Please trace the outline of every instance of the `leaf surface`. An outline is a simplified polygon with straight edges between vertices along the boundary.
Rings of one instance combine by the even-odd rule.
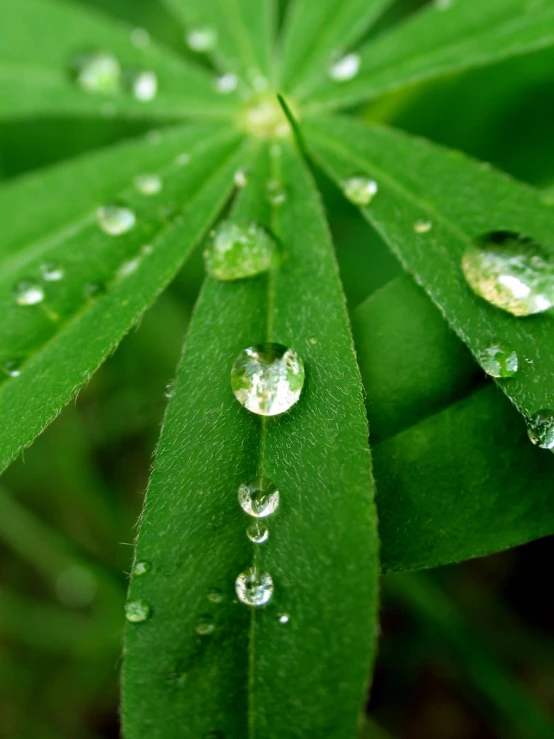
[[[358,716],[365,696],[374,641],[376,610],[377,547],[366,424],[357,370],[337,270],[319,199],[306,169],[296,152],[284,143],[281,160],[270,159],[262,152],[235,215],[265,223],[279,237],[284,251],[283,262],[271,273],[251,280],[224,283],[208,280],[194,316],[172,398],[169,404],[144,511],[136,556],[153,564],[149,574],[132,579],[130,598],[151,604],[151,619],[127,627],[124,675],[124,719],[128,737],[178,738],[185,724],[192,737],[220,731],[225,737],[319,737],[343,739],[355,736]],[[300,401],[284,416],[262,420],[239,406],[230,388],[230,366],[244,348],[270,339],[293,347],[306,362],[306,381]],[[278,511],[268,521],[269,540],[256,548],[244,535],[248,520],[236,501],[238,486],[261,472],[277,483],[282,497]],[[276,590],[268,605],[255,610],[237,601],[234,590],[235,577],[253,562],[272,575]],[[265,200],[265,185],[268,177],[281,177],[288,197],[285,206],[270,208]],[[214,625],[214,632],[203,636],[195,631],[201,618]],[[213,604],[208,597],[211,588],[218,588],[222,601]]]
[[[1,354],[0,413],[5,421],[0,432],[0,467],[5,467],[61,410],[175,274],[232,191],[233,172],[242,161],[239,136],[213,125],[174,130],[156,147],[146,142],[124,146],[22,181],[0,191],[0,213],[7,230],[0,254],[0,298],[4,330]],[[137,225],[127,233],[114,238],[99,229],[96,214],[98,206],[115,201],[133,209]],[[163,178],[163,201],[157,196],[148,197],[136,191],[132,176],[143,172],[145,166]],[[21,281],[30,281],[44,292],[44,300],[34,305],[18,305],[14,292]],[[53,265],[62,270],[62,280],[43,281],[41,266]],[[190,155],[190,163],[184,168],[175,157],[185,151]]]

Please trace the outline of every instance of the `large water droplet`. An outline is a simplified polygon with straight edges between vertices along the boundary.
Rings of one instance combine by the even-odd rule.
[[[158,90],[158,79],[156,73],[150,70],[141,70],[128,73],[128,85],[135,99],[141,102],[148,102],[152,100],[156,97]]]
[[[141,174],[136,177],[134,181],[135,187],[141,194],[148,196],[156,195],[162,190],[163,184],[161,177],[155,174]]]
[[[286,191],[281,181],[276,179],[271,179],[266,184],[266,196],[267,200],[271,205],[278,206],[282,205],[287,199]]]
[[[122,80],[122,68],[117,58],[108,52],[91,52],[79,54],[72,60],[72,67],[75,73],[77,84],[89,92],[101,94],[115,94],[120,91]]]
[[[229,281],[247,278],[260,274],[270,269],[276,259],[277,247],[275,240],[260,226],[254,223],[247,225],[228,220],[218,225],[211,235],[206,249],[204,253],[207,271],[210,276],[218,280]]]
[[[215,86],[217,91],[222,94],[229,94],[236,90],[238,86],[238,78],[235,74],[231,73],[227,73],[222,75],[218,77],[215,82]]]
[[[479,352],[478,357],[479,362],[487,374],[493,377],[498,378],[512,377],[517,373],[518,367],[518,353],[499,343],[496,343]]]
[[[147,620],[151,614],[151,609],[148,603],[143,600],[129,601],[125,606],[125,615],[128,622],[135,623],[141,623]]]
[[[269,573],[262,573],[257,567],[251,567],[237,577],[235,585],[237,595],[240,601],[250,606],[261,606],[267,604],[270,600],[272,596],[274,588],[273,581]]]
[[[270,416],[281,414],[288,410],[299,400],[305,379],[304,362],[294,350],[276,343],[266,343],[244,349],[236,359],[231,370],[231,381],[232,389],[238,401],[250,411],[259,415]]]
[[[113,236],[118,236],[127,233],[135,226],[136,220],[135,214],[130,208],[115,204],[107,204],[97,209],[97,220],[100,227],[106,234]]]
[[[40,284],[30,281],[25,280],[18,283],[14,291],[15,299],[18,305],[23,306],[33,306],[39,304],[44,300],[45,296],[44,290]]]
[[[260,521],[254,521],[248,526],[246,530],[247,536],[249,540],[256,544],[261,544],[267,541],[269,536],[269,530],[267,526]]]
[[[545,311],[554,305],[554,261],[534,240],[509,232],[494,232],[478,240],[475,246],[470,247],[463,256],[462,267],[466,280],[475,293],[493,305],[516,316],[525,316]]]
[[[541,448],[548,449],[554,449],[554,412],[547,409],[536,412],[528,421],[528,434],[530,439],[533,443]]]
[[[342,186],[343,193],[349,201],[358,206],[365,206],[369,205],[378,191],[378,186],[376,182],[364,176],[355,176],[343,181]]]
[[[54,282],[61,281],[64,276],[64,270],[59,264],[51,263],[45,263],[40,266],[40,270],[43,280],[50,282]]]
[[[246,513],[256,518],[263,518],[273,514],[278,507],[279,503],[279,492],[274,484],[269,478],[259,477],[251,481],[240,485],[238,492],[238,496],[239,504]]]
[[[361,58],[359,54],[355,53],[350,53],[332,63],[329,69],[329,75],[331,79],[339,82],[351,80],[358,75],[361,64]]]
[[[204,636],[212,634],[215,630],[215,625],[212,620],[208,616],[203,616],[198,619],[195,629],[197,634]]]
[[[211,27],[206,26],[191,29],[186,36],[186,41],[188,45],[193,51],[200,52],[206,52],[214,49],[217,43],[217,33],[215,29]]]
[[[3,363],[1,368],[3,373],[13,378],[21,376],[21,362],[17,360],[8,360]]]
[[[141,576],[148,573],[151,570],[152,566],[150,562],[145,560],[141,560],[136,562],[133,568],[133,575],[137,576]]]

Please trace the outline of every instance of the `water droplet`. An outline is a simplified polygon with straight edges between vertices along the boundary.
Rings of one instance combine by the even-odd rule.
[[[269,536],[269,530],[267,526],[260,521],[254,521],[248,526],[246,530],[247,536],[249,540],[256,544],[261,544],[267,541]]]
[[[273,238],[260,226],[254,223],[247,225],[228,220],[219,224],[210,235],[207,247],[204,253],[207,271],[210,276],[218,280],[227,281],[242,279],[255,276],[269,270],[276,259],[277,251],[277,245]]]
[[[207,598],[211,603],[218,604],[223,602],[224,598],[223,593],[217,588],[210,588],[207,592]]]
[[[270,600],[272,596],[274,588],[273,581],[269,573],[262,573],[255,567],[251,567],[238,576],[235,583],[236,593],[240,601],[250,606],[261,606],[267,604]]]
[[[554,412],[547,409],[536,412],[528,421],[528,435],[533,444],[545,449],[554,449]]]
[[[76,78],[77,84],[88,92],[113,95],[120,91],[122,79],[122,68],[117,58],[108,52],[91,52],[79,54],[72,59],[72,65]]]
[[[203,616],[199,618],[196,625],[195,630],[198,635],[204,636],[212,634],[215,630],[215,625],[212,620],[208,617]]]
[[[227,73],[220,76],[216,79],[215,84],[216,89],[219,93],[224,94],[229,94],[233,92],[237,89],[238,85],[238,78],[235,74],[231,73]]]
[[[158,79],[155,72],[148,70],[129,72],[127,78],[127,84],[133,95],[139,102],[147,102],[151,101],[156,97],[158,90]]]
[[[139,600],[135,601],[131,601],[126,604],[124,608],[127,621],[134,623],[141,623],[147,620],[151,614],[151,609],[148,603],[143,600]]]
[[[246,73],[247,78],[248,82],[253,90],[257,93],[263,93],[267,91],[269,87],[269,80],[263,75],[259,69],[255,68],[249,68]]]
[[[350,80],[357,76],[359,72],[361,64],[361,58],[359,54],[355,53],[350,53],[332,63],[329,69],[329,75],[331,79],[341,82]]]
[[[101,207],[97,210],[97,220],[100,227],[106,234],[113,236],[118,236],[127,233],[135,226],[136,220],[135,214],[130,208],[115,204],[108,204]]]
[[[487,374],[493,377],[498,378],[512,377],[517,373],[518,367],[518,356],[516,351],[511,350],[499,343],[495,343],[478,353],[478,358],[479,362]]]
[[[21,306],[33,306],[41,303],[45,297],[44,291],[40,284],[25,280],[18,283],[14,292],[17,304]]]
[[[191,157],[189,153],[185,152],[183,152],[177,156],[175,161],[178,166],[181,167],[188,165],[190,163]]]
[[[369,205],[378,191],[378,186],[376,182],[364,176],[355,176],[343,181],[342,186],[343,193],[349,201],[358,206],[365,206]]]
[[[425,234],[431,231],[433,226],[432,221],[428,220],[420,219],[415,222],[413,228],[415,233],[420,234]]]
[[[247,173],[245,169],[241,168],[236,171],[234,177],[234,183],[236,187],[240,189],[244,188],[248,184],[248,180]]]
[[[288,614],[284,613],[279,613],[278,616],[279,623],[283,624],[287,624],[290,620],[290,616]]]
[[[88,283],[84,285],[83,289],[83,293],[86,299],[93,299],[104,293],[106,288],[104,284],[99,282],[94,283]]]
[[[151,570],[152,566],[150,562],[145,560],[141,560],[136,562],[133,568],[133,575],[137,576],[141,576],[147,573]]]
[[[72,565],[63,571],[59,576],[56,581],[55,587],[58,600],[64,605],[71,608],[81,608],[90,604],[96,595],[97,589],[97,581],[95,576],[85,567],[78,565]]]
[[[270,479],[262,477],[258,477],[249,482],[241,484],[238,491],[238,496],[239,504],[246,513],[256,518],[264,518],[274,513],[278,507],[279,503],[279,492],[274,484]]]
[[[64,270],[60,265],[52,263],[45,263],[40,266],[40,270],[43,280],[50,282],[54,282],[61,281],[64,276]]]
[[[315,345],[319,344],[318,343],[318,338],[316,337],[311,337],[309,340],[310,344]]]
[[[132,44],[138,48],[145,48],[149,46],[151,42],[151,38],[149,33],[146,29],[142,28],[136,28],[132,30],[130,35]]]
[[[116,272],[116,276],[121,279],[127,277],[136,272],[142,261],[140,256],[124,261],[118,268]]]
[[[462,259],[462,267],[466,280],[475,293],[493,305],[516,316],[525,316],[545,311],[554,305],[554,260],[544,252],[538,243],[526,237],[509,232],[494,232],[483,237],[467,250]]]
[[[143,174],[136,177],[134,181],[135,187],[141,194],[148,196],[156,195],[162,190],[163,184],[161,177],[155,174]]]
[[[154,250],[154,249],[153,245],[147,244],[142,246],[140,252],[142,256],[148,256],[152,254]]]
[[[2,365],[2,371],[7,375],[13,378],[21,376],[21,362],[17,360],[7,360]]]
[[[299,400],[305,377],[304,363],[295,351],[279,344],[267,343],[245,349],[236,359],[231,370],[231,385],[236,398],[245,407],[252,412],[264,416],[273,416],[283,413],[289,409]]]
[[[276,179],[271,179],[266,184],[266,199],[271,205],[278,206],[283,204],[286,200],[286,192],[282,183]]]
[[[164,394],[167,399],[171,399],[174,393],[175,385],[175,381],[173,380],[167,384]]]
[[[186,34],[186,41],[190,49],[197,52],[206,52],[214,49],[217,43],[217,33],[214,28],[205,26],[192,29]]]

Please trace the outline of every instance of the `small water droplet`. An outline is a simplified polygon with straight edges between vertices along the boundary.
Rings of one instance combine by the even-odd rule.
[[[196,625],[195,630],[198,635],[204,636],[212,634],[215,630],[215,625],[212,620],[208,617],[204,616],[199,618]]]
[[[546,408],[535,413],[528,421],[528,435],[533,444],[545,449],[554,449],[554,412]]]
[[[190,163],[191,157],[189,153],[185,152],[183,152],[176,157],[175,161],[177,165],[177,166],[181,167],[186,166]]]
[[[211,234],[204,254],[207,272],[212,278],[224,281],[231,281],[255,276],[269,270],[276,260],[277,246],[273,238],[260,226],[254,223],[247,225],[228,220],[219,224]]]
[[[259,69],[255,68],[249,68],[246,73],[247,80],[252,89],[257,93],[263,93],[267,91],[269,87],[269,80],[263,75]]]
[[[141,623],[147,620],[151,614],[151,609],[148,603],[143,600],[139,600],[135,601],[131,601],[126,604],[124,608],[127,621],[133,623]]]
[[[158,90],[158,79],[156,73],[150,70],[141,70],[127,73],[127,84],[135,99],[141,102],[147,102],[151,101],[156,97]]]
[[[141,248],[140,252],[142,256],[148,256],[152,254],[154,250],[154,249],[153,245],[148,244],[144,244]]]
[[[156,195],[162,190],[163,184],[161,177],[155,174],[141,174],[136,177],[134,181],[135,188],[142,194],[148,196]]]
[[[120,63],[116,57],[109,53],[100,51],[101,52],[89,52],[76,55],[71,62],[77,84],[88,92],[113,95],[120,91],[122,80],[122,69]]]
[[[278,206],[283,204],[286,200],[286,192],[282,182],[276,179],[271,179],[266,184],[266,199],[271,205]]]
[[[171,399],[174,393],[175,385],[175,381],[173,380],[167,384],[164,394],[167,399]]]
[[[145,48],[149,46],[151,42],[151,38],[149,33],[146,29],[142,28],[136,28],[131,31],[130,36],[132,44],[136,47],[141,49]]]
[[[495,343],[478,353],[478,358],[479,362],[487,374],[493,377],[498,378],[512,377],[517,373],[518,367],[518,356],[516,351],[511,350],[499,343]]]
[[[83,293],[86,299],[93,299],[104,293],[106,288],[104,284],[99,282],[94,283],[88,283],[84,285],[83,289]]]
[[[43,280],[50,282],[54,282],[61,281],[64,276],[64,271],[62,267],[58,264],[52,263],[45,263],[40,266],[40,270]]]
[[[214,49],[217,44],[217,33],[215,29],[211,27],[206,26],[191,29],[186,36],[186,41],[190,49],[196,52],[206,52]]]
[[[113,236],[118,236],[127,233],[135,226],[136,220],[135,214],[130,208],[115,204],[108,204],[101,207],[97,210],[97,221],[102,231],[107,234]]]
[[[342,186],[343,193],[349,201],[358,206],[365,206],[369,205],[378,191],[378,186],[375,181],[363,176],[355,176],[343,181]]]
[[[295,351],[279,344],[267,343],[245,349],[236,359],[231,370],[231,381],[232,389],[238,401],[250,411],[259,415],[270,416],[281,414],[288,410],[299,400],[305,379],[304,363]]]
[[[274,588],[273,581],[269,573],[262,573],[257,567],[251,567],[238,576],[235,583],[236,593],[240,601],[250,606],[261,606],[267,604],[270,600],[272,596]]]
[[[249,540],[256,544],[261,544],[267,541],[269,536],[269,530],[267,526],[260,521],[254,521],[248,526],[246,530],[247,536]]]
[[[141,576],[148,573],[151,570],[152,566],[151,562],[145,560],[141,560],[136,562],[133,568],[133,575],[137,576]]]
[[[481,238],[465,252],[462,261],[462,267],[466,280],[475,293],[493,305],[516,316],[526,316],[545,311],[554,305],[554,261],[542,248],[538,243],[526,237],[510,232],[494,232]]]
[[[23,306],[33,306],[39,304],[44,300],[45,296],[44,290],[40,284],[30,281],[25,280],[18,283],[14,291],[15,299],[18,305]]]
[[[361,64],[361,58],[359,54],[355,53],[350,53],[332,63],[329,69],[329,75],[331,79],[341,82],[350,80],[357,76],[359,72]]]
[[[163,133],[158,130],[154,129],[149,131],[144,135],[148,143],[152,145],[159,145],[163,140]]]
[[[142,261],[140,256],[124,261],[118,268],[116,272],[116,276],[121,279],[127,277],[136,272]]]
[[[21,376],[21,362],[17,360],[7,360],[2,365],[2,371],[7,375],[13,378]]]
[[[241,189],[245,187],[248,183],[248,179],[246,169],[240,168],[235,172],[234,179],[234,183],[237,188]]]
[[[233,92],[237,89],[238,85],[238,78],[235,74],[231,73],[226,73],[216,78],[215,85],[217,91],[222,94],[229,94]]]
[[[223,593],[217,588],[210,588],[207,592],[207,598],[211,603],[218,604],[223,602],[224,598]]]
[[[420,234],[425,234],[431,231],[433,226],[432,221],[428,220],[420,219],[415,222],[413,228],[415,233]]]
[[[279,505],[279,492],[275,485],[270,479],[262,477],[258,477],[249,482],[241,484],[238,491],[238,498],[241,508],[248,514],[256,518],[264,518],[274,513]]]
[[[319,344],[318,343],[318,338],[316,337],[311,337],[309,340],[310,344],[315,345]]]
[[[288,614],[284,613],[279,613],[278,616],[279,623],[283,624],[287,624],[290,620],[290,616]]]

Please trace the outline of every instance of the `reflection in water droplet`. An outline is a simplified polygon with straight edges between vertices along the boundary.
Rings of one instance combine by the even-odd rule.
[[[329,69],[329,75],[331,79],[341,82],[350,80],[357,76],[359,72],[361,64],[361,58],[359,54],[355,53],[351,53],[334,62]]]
[[[41,303],[45,297],[44,291],[40,284],[25,280],[18,283],[14,291],[15,299],[18,305],[23,306],[33,306]]]
[[[274,588],[273,581],[269,573],[262,573],[257,567],[251,567],[237,577],[235,585],[237,595],[240,601],[250,606],[261,606],[267,604],[270,600],[272,596]]]
[[[118,236],[127,233],[135,226],[136,220],[135,214],[130,208],[115,204],[108,204],[101,207],[97,210],[97,221],[102,231],[111,236]]]
[[[217,33],[214,28],[205,26],[192,29],[186,34],[186,41],[190,49],[197,52],[206,52],[214,49],[217,43]]]
[[[249,540],[256,544],[261,544],[267,541],[269,536],[269,530],[267,526],[260,521],[254,521],[247,527],[246,532]]]
[[[72,608],[80,608],[89,605],[95,597],[97,590],[97,584],[96,577],[85,567],[78,565],[72,565],[63,571],[56,580],[55,588],[58,599],[63,605]]]
[[[215,630],[215,626],[212,620],[208,617],[204,616],[199,618],[196,625],[195,630],[198,635],[204,636],[212,634]]]
[[[229,94],[236,90],[238,86],[238,77],[234,74],[228,73],[220,76],[216,78],[215,85],[217,91],[222,94]]]
[[[40,266],[41,274],[44,281],[50,282],[56,282],[62,280],[64,276],[64,270],[60,265],[52,263],[45,263]]]
[[[147,573],[151,570],[152,566],[150,562],[145,560],[141,560],[136,562],[133,568],[133,575],[137,576],[141,576]]]
[[[369,205],[378,191],[378,186],[376,182],[364,176],[355,176],[343,181],[341,186],[344,194],[349,201],[358,206],[365,206]]]
[[[536,412],[528,421],[528,435],[533,444],[545,449],[554,449],[554,412],[547,409]]]
[[[462,267],[466,280],[475,293],[493,305],[517,316],[525,316],[545,311],[554,305],[554,261],[534,240],[509,232],[494,232],[480,239],[464,253]]]
[[[285,613],[280,613],[282,614],[278,614],[278,619],[281,624],[286,624],[288,623],[290,619],[289,615]]]
[[[518,367],[518,356],[516,351],[511,350],[499,343],[495,343],[478,353],[478,358],[479,362],[487,374],[493,377],[498,378],[512,377],[517,373]]]
[[[241,168],[236,171],[234,177],[234,183],[237,188],[241,189],[245,187],[248,183],[248,179],[247,175],[246,170]]]
[[[138,48],[145,48],[149,46],[151,42],[151,38],[149,33],[146,29],[142,28],[136,28],[132,30],[130,35],[132,44]]]
[[[219,604],[219,603],[223,602],[224,598],[223,593],[217,588],[210,588],[207,592],[207,599],[211,602],[215,604]]]
[[[211,234],[204,255],[208,274],[213,278],[224,281],[231,281],[255,276],[268,270],[274,263],[277,253],[277,245],[273,238],[260,226],[254,223],[247,225],[228,220],[219,224]]]
[[[415,233],[420,234],[425,234],[431,231],[433,225],[431,221],[422,219],[415,222],[413,228]]]
[[[279,503],[279,492],[274,484],[270,479],[262,477],[258,477],[249,482],[241,484],[238,491],[238,496],[239,504],[246,513],[256,518],[263,518],[273,514],[278,507]]]
[[[121,66],[117,58],[108,52],[91,52],[76,55],[72,61],[72,68],[76,76],[77,84],[88,92],[113,95],[120,91],[122,80],[122,71]]]
[[[161,177],[155,174],[141,174],[135,178],[134,182],[136,190],[144,195],[149,196],[157,194],[162,190],[163,184]]]
[[[128,622],[135,623],[140,623],[145,621],[151,616],[151,609],[148,603],[143,600],[139,600],[135,601],[131,601],[124,605],[125,615]]]
[[[154,71],[147,70],[142,70],[129,73],[128,78],[128,85],[135,99],[141,102],[147,102],[151,101],[156,97],[158,90],[158,78]]]
[[[3,363],[1,368],[3,373],[13,378],[21,376],[21,362],[17,360],[8,360]]]
[[[276,179],[271,179],[266,184],[266,199],[271,205],[278,206],[283,204],[286,200],[286,192],[282,182]]]
[[[304,363],[295,351],[279,344],[266,343],[245,349],[236,359],[231,370],[231,381],[232,389],[238,401],[250,411],[259,415],[270,416],[281,414],[288,410],[299,400],[304,383],[305,375]]]

